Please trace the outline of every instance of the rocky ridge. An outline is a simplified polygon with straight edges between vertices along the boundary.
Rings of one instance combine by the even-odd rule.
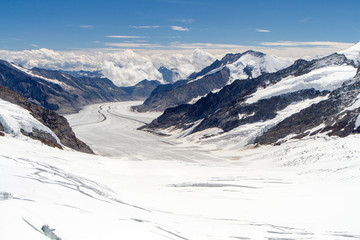
[[[292,136],[292,138],[301,138],[318,134],[323,133],[329,136],[334,136],[345,137],[351,134],[360,133],[360,80],[360,65],[359,67],[353,81],[344,83],[343,86],[333,91],[329,96],[329,98],[311,106],[291,116],[270,129],[261,136],[256,139],[254,143],[264,144],[281,143],[288,136]]]
[[[44,108],[31,103],[27,101],[19,94],[12,91],[5,87],[0,87],[0,98],[4,100],[17,105],[29,111],[34,118],[47,127],[58,137],[62,145],[73,149],[81,152],[90,153],[94,152],[83,142],[78,139],[75,135],[66,119],[55,112],[49,109]],[[62,146],[58,144],[55,138],[51,135],[38,129],[32,129],[32,131],[28,132],[22,129],[21,128],[21,133],[24,135],[39,141],[43,142],[44,144],[62,149]],[[4,128],[0,123],[0,131],[2,131],[2,135],[6,133]]]
[[[151,91],[160,83],[156,81],[143,81],[132,87],[119,87],[114,85],[112,81],[106,78],[92,77],[83,76],[75,77],[67,73],[59,71],[36,68],[29,70],[8,62],[0,60],[0,86],[4,86],[20,94],[30,102],[61,113],[72,113],[76,112],[86,105],[103,102],[116,101],[141,100],[149,96]]]
[[[357,80],[353,83],[346,83],[343,87],[330,92],[326,90],[321,91],[309,88],[278,95],[251,103],[245,102],[259,89],[265,89],[276,84],[281,84],[281,80],[290,77],[302,76],[316,70],[330,66],[350,66],[355,67],[354,61],[347,59],[345,55],[336,53],[313,61],[300,60],[295,61],[293,65],[274,73],[265,73],[254,79],[237,80],[231,84],[226,86],[216,93],[210,93],[193,104],[185,104],[166,109],[162,115],[149,124],[142,127],[142,130],[161,133],[170,133],[175,130],[185,131],[189,135],[209,129],[216,128],[221,129],[221,134],[228,132],[240,126],[244,126],[248,124],[264,122],[275,118],[279,112],[292,105],[307,100],[329,98],[312,105],[285,119],[256,138],[255,142],[262,144],[272,144],[285,137],[295,134],[298,138],[311,134],[306,131],[322,124],[326,120],[325,127],[317,132],[329,132],[329,135],[345,136],[354,132],[358,114],[356,109],[341,112],[357,99]],[[355,78],[359,79],[359,69]],[[344,95],[349,96],[346,98],[340,97]],[[338,106],[333,110],[331,106]],[[306,125],[305,121],[312,122]]]

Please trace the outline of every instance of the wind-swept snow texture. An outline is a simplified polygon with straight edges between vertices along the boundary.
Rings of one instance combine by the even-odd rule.
[[[360,183],[359,136],[354,135],[344,138],[322,136],[290,141],[280,146],[265,146],[232,151],[223,150],[210,145],[198,147],[194,145],[178,144],[168,138],[134,130],[157,116],[130,112],[128,108],[135,103],[108,103],[87,107],[78,114],[68,116],[69,122],[74,126],[75,132],[98,152],[109,157],[60,150],[7,135],[0,137],[0,237],[5,240],[25,239],[30,240],[48,240],[42,229],[51,229],[62,240],[80,239],[95,240],[103,239],[200,240],[217,240],[252,239],[256,240],[285,239],[302,240],[306,239],[337,240],[360,239],[360,193],[358,189]]]

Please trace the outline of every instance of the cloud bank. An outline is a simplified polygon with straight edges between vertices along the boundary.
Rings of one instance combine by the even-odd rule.
[[[86,70],[89,71],[101,71],[103,75],[111,80],[118,86],[128,86],[133,85],[145,79],[152,80],[158,80],[163,81],[162,76],[158,71],[159,67],[164,66],[170,69],[175,67],[180,74],[184,78],[195,71],[198,71],[210,64],[215,60],[214,56],[199,49],[196,49],[191,52],[173,54],[163,53],[151,54],[149,55],[137,53],[132,50],[102,51],[75,51],[71,52],[65,51],[54,51],[49,49],[41,48],[42,49],[19,51],[14,51],[0,50],[0,58],[20,65],[26,68],[38,67],[48,69],[72,71]]]

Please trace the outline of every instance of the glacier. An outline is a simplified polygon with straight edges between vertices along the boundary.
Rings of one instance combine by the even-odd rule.
[[[0,229],[1,239],[9,240],[16,239],[49,239],[41,229],[47,225],[60,239],[195,239],[300,239],[359,239],[360,202],[360,164],[359,135],[352,135],[346,138],[331,137],[318,135],[298,140],[291,140],[279,146],[266,146],[231,149],[223,149],[214,145],[201,145],[182,143],[170,138],[135,130],[140,126],[154,119],[158,113],[138,113],[129,111],[134,102],[96,104],[85,107],[80,113],[66,116],[79,138],[89,144],[98,155],[80,153],[69,149],[61,150],[46,146],[36,141],[6,135],[0,138],[0,196],[12,196],[0,198]]]

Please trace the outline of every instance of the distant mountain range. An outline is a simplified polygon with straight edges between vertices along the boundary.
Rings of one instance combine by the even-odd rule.
[[[188,80],[180,86],[174,87],[177,83],[160,92],[159,89],[165,86],[159,86],[143,104],[134,108],[143,111],[162,109],[166,106],[176,106],[166,109],[162,116],[140,129],[144,130],[164,134],[184,137],[190,141],[213,142],[240,147],[253,143],[268,144],[278,144],[289,139],[298,138],[319,134],[334,135],[343,137],[360,131],[360,99],[360,81],[359,77],[360,43],[349,50],[310,61],[298,60],[286,68],[273,72],[265,71],[267,65],[262,65],[258,68],[232,68],[235,62],[245,55],[250,55],[256,57],[263,57],[262,53],[250,52],[238,55],[228,55],[199,73],[192,76],[193,80]],[[187,86],[193,83],[193,88],[197,88],[201,82],[211,83],[210,79],[223,86],[219,91],[212,93],[209,86],[209,93],[192,104],[187,104],[190,98],[183,98],[185,89],[192,89]],[[234,76],[245,76],[236,80],[231,80],[231,75],[237,71],[242,73]],[[180,92],[182,102],[178,100],[177,92]],[[253,71],[256,69],[264,69],[259,71]],[[179,91],[182,87],[184,91]]]
[[[161,83],[157,81],[151,81],[145,80],[131,87],[119,87],[114,85],[112,81],[106,78],[83,76],[74,77],[73,75],[59,71],[36,68],[29,70],[8,62],[0,60],[0,86],[4,86],[20,94],[30,102],[61,113],[70,113],[77,112],[82,106],[95,103],[110,101],[116,101],[139,100],[146,98],[154,88]]]
[[[174,83],[165,85],[160,85],[152,92],[150,96],[142,105],[133,107],[133,109],[140,112],[151,111],[163,111],[167,108],[176,106],[181,104],[192,103],[212,91],[218,91],[226,85],[230,84],[237,79],[245,79],[257,77],[264,73],[275,72],[291,64],[290,62],[277,59],[259,52],[251,51],[245,51],[247,52],[236,54],[228,54],[221,59],[214,62],[209,66],[205,68],[200,72],[191,74],[187,79],[178,81]]]

